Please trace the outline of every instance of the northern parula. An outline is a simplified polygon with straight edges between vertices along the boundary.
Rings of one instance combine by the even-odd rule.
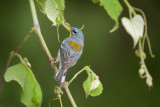
[[[82,54],[84,45],[84,38],[83,33],[80,29],[73,27],[68,26],[68,28],[70,32],[70,36],[68,38],[64,39],[59,50],[57,58],[55,62],[60,62],[59,65],[59,70],[55,75],[54,77],[58,82],[63,83],[65,82],[65,79],[67,71],[70,67],[75,65]]]

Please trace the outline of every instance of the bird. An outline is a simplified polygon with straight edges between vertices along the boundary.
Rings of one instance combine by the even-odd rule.
[[[64,83],[65,81],[67,70],[71,67],[75,65],[81,56],[83,51],[84,43],[84,37],[83,33],[80,29],[73,27],[71,27],[67,25],[67,27],[70,32],[70,33],[69,37],[64,39],[61,44],[60,48],[58,52],[57,59],[56,57],[55,63],[58,63],[59,61],[59,68],[58,73],[57,71],[54,77],[56,81],[60,83]]]

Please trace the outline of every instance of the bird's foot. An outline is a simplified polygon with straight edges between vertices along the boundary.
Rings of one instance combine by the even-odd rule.
[[[54,64],[54,66],[57,65],[57,61],[56,63],[57,57],[50,59],[49,62]]]

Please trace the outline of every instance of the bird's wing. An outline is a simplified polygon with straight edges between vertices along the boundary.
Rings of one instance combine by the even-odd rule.
[[[76,52],[70,56],[70,62],[73,62],[71,64],[72,66],[76,64],[77,61],[80,57],[82,53],[83,52]]]
[[[60,52],[61,60],[67,63],[69,63],[69,61],[70,53],[68,48],[69,48],[67,43],[66,42],[62,42]]]

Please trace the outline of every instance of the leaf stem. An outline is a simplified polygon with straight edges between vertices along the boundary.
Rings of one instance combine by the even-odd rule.
[[[128,8],[130,17],[131,20],[132,18],[132,12],[135,17],[136,13],[130,4],[127,0],[124,0],[124,2]]]
[[[55,98],[50,100],[49,101],[49,107],[52,107],[50,106],[51,104],[50,103],[52,102],[50,101],[58,100],[60,98]]]
[[[48,59],[48,61],[49,61],[52,68],[55,72],[57,72],[57,68],[54,64],[54,61],[51,59],[53,59],[45,42],[41,33],[40,27],[37,16],[35,7],[34,0],[29,0],[31,10],[32,14],[33,20],[35,31],[41,43],[42,47],[43,48],[46,55]],[[73,107],[77,107],[75,102],[68,88],[68,83],[60,84],[63,86],[61,86],[65,92],[70,102]],[[67,26],[65,24],[62,25]]]
[[[81,73],[85,70],[85,66],[84,68],[80,70],[80,71],[75,74],[69,82],[68,85],[70,85],[75,78]]]
[[[141,44],[141,38],[139,38],[139,46],[140,56],[140,60],[141,58],[140,64],[144,67],[145,73],[146,78],[151,77],[149,72],[147,68],[144,60],[142,47]],[[151,80],[152,82],[152,79]],[[147,83],[147,85],[148,85],[148,84]]]
[[[61,107],[63,107],[62,101],[60,97],[59,99]]]
[[[144,36],[142,42],[142,51],[144,51],[145,38],[146,39],[147,39],[148,48],[149,48],[150,55],[153,59],[155,57],[153,53],[152,54],[152,50],[150,42],[149,37],[147,33],[147,22],[146,17],[143,11],[144,10],[138,9],[140,8],[133,7],[134,9],[135,10],[141,13],[143,17],[145,25],[145,31]]]
[[[62,23],[62,24],[64,27],[65,28],[70,32],[67,25],[65,24],[67,24],[65,18],[63,16]]]
[[[76,73],[69,82],[68,85],[70,85],[74,79],[76,79],[77,76],[84,71],[84,70],[89,69],[92,74],[97,78],[95,79],[99,79],[99,77],[91,70],[89,66],[85,66],[85,67]]]
[[[145,65],[143,54],[142,48],[141,45],[141,38],[139,38],[139,46],[140,56],[141,62],[140,63],[145,66],[145,70],[148,71]]]

